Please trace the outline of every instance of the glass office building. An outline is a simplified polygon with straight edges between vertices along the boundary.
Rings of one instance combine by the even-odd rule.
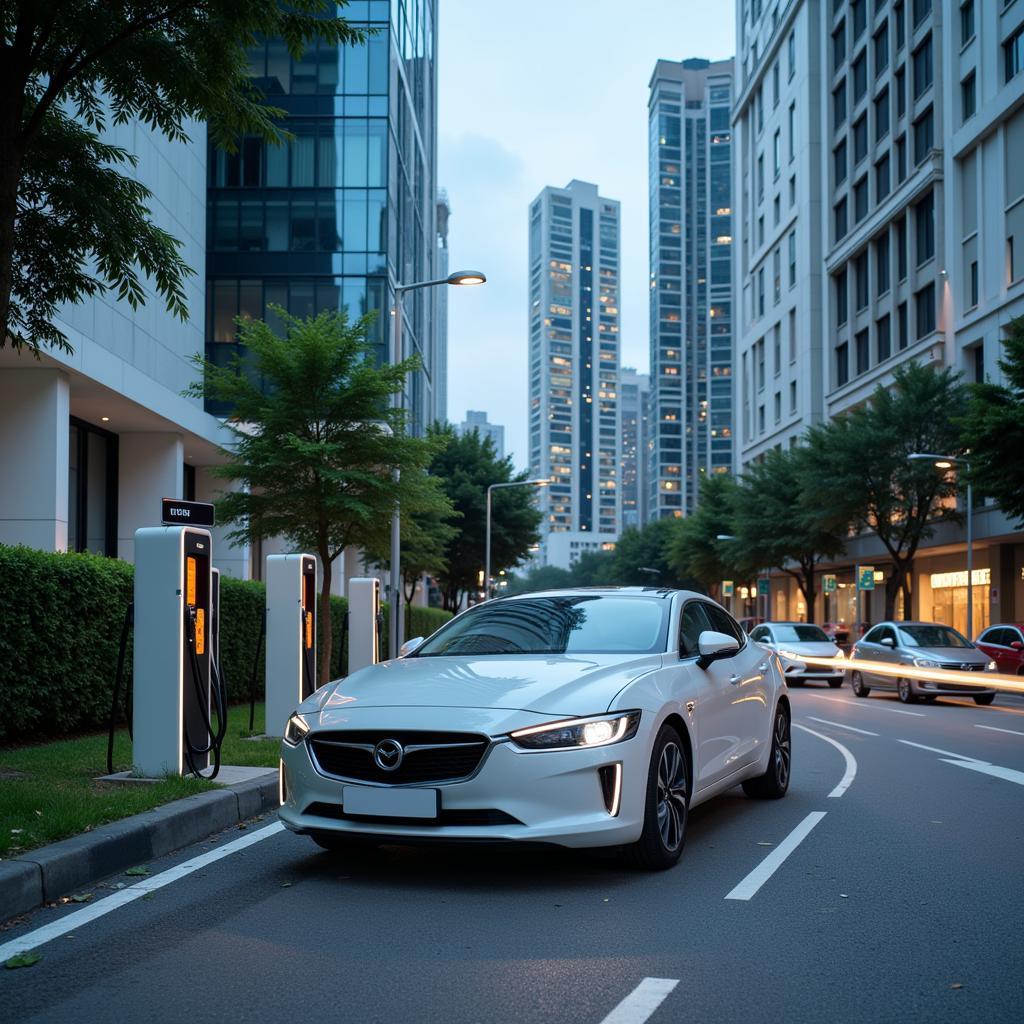
[[[281,40],[268,40],[250,51],[251,73],[272,104],[287,111],[285,126],[294,137],[281,146],[266,145],[258,138],[243,138],[235,154],[211,148],[208,164],[207,286],[206,350],[209,360],[222,366],[238,348],[234,318],[265,316],[268,304],[279,305],[298,317],[345,306],[353,318],[374,310],[377,314],[371,336],[381,360],[391,359],[390,315],[396,282],[409,283],[438,277],[436,209],[437,0],[356,0],[339,10],[352,24],[365,25],[372,33],[364,45],[342,47],[314,45],[298,60],[291,58]],[[404,296],[404,348],[421,356],[424,369],[411,376],[407,399],[417,430],[444,413],[438,374],[443,371],[437,289],[421,289]]]
[[[690,59],[679,62],[658,60],[650,83],[649,122],[651,442],[648,471],[648,515],[654,518],[687,515],[696,505],[701,475],[732,470],[732,348],[731,107],[733,62]]]

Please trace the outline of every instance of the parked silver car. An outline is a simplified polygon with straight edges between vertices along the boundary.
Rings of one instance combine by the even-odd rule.
[[[779,653],[788,685],[802,685],[804,681],[827,682],[831,688],[841,687],[845,675],[846,665],[843,652],[821,627],[813,624],[798,622],[771,622],[758,625],[750,633],[751,639]],[[795,658],[789,658],[787,654],[803,655],[808,657],[837,659],[834,668],[804,662]]]
[[[850,654],[851,688],[857,697],[867,697],[872,688],[896,691],[902,703],[914,703],[920,698],[931,701],[940,696],[971,696],[979,706],[991,704],[996,691],[984,685],[915,679],[913,668],[946,669],[974,673],[996,670],[996,663],[956,630],[946,625],[921,622],[889,622],[874,625],[854,646]],[[892,675],[870,670],[871,662],[907,667],[907,675]],[[866,664],[860,668],[854,667],[858,661]]]

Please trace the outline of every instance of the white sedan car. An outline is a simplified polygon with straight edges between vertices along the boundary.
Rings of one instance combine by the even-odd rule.
[[[303,702],[288,722],[281,752],[281,821],[329,850],[374,843],[409,843],[433,840],[550,843],[568,847],[623,846],[634,864],[655,870],[673,865],[682,853],[689,809],[741,783],[749,796],[776,799],[787,792],[791,766],[790,707],[779,658],[750,641],[726,610],[697,593],[653,588],[600,588],[537,593],[480,604],[457,616],[425,641],[410,641],[408,654],[325,685]]]
[[[820,626],[798,622],[770,622],[761,624],[751,631],[750,638],[779,654],[787,681],[791,685],[800,686],[806,681],[826,682],[832,688],[840,687],[845,677],[846,663],[843,651]],[[799,659],[801,655],[817,659],[835,659],[835,666],[823,666],[819,664],[809,664]]]

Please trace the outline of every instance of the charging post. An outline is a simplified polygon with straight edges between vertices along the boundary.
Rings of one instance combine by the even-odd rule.
[[[268,555],[266,563],[266,679],[265,735],[282,737],[287,720],[297,705],[316,689],[316,615],[317,569],[315,557],[308,554]]]
[[[348,655],[348,674],[377,663],[379,649],[378,640],[380,604],[380,582],[376,577],[350,578],[348,586],[349,614]]]

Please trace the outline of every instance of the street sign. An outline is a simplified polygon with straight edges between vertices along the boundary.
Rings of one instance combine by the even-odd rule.
[[[206,527],[214,527],[214,504],[165,498],[162,501],[162,524],[167,525],[184,525]]]
[[[759,596],[768,596],[770,592],[770,580],[767,578],[759,578],[757,588]]]
[[[862,565],[858,567],[858,579],[857,586],[859,590],[866,591],[871,591],[875,589],[875,571],[873,566],[866,566]]]
[[[833,574],[825,574],[823,577],[823,591],[826,593],[834,593],[837,589],[837,577]]]
[[[722,580],[722,592],[724,597],[732,597],[734,594],[734,581],[730,580]]]

